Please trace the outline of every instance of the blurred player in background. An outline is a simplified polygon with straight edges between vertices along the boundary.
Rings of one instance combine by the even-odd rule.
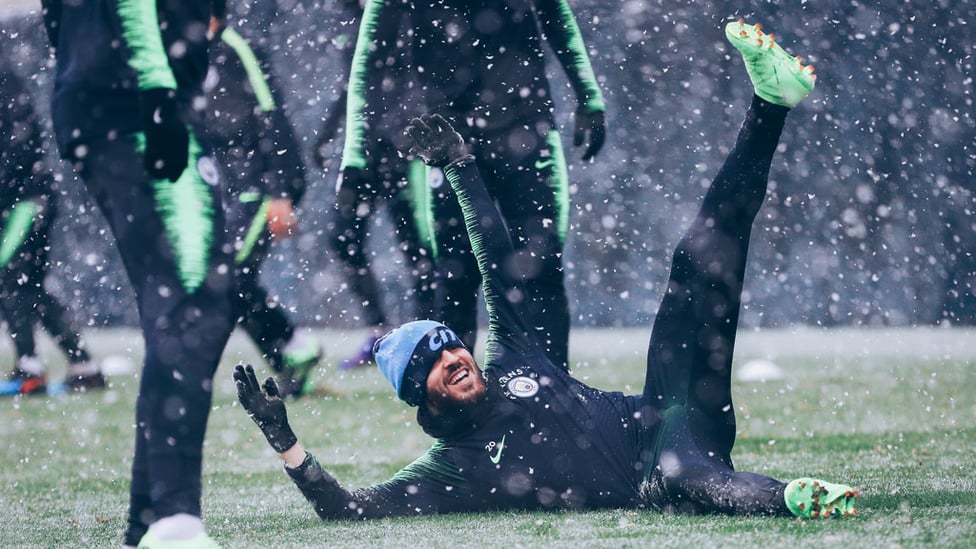
[[[370,83],[363,91],[371,105],[383,105],[382,113],[377,114],[375,123],[365,130],[364,163],[361,169],[342,171],[336,186],[335,226],[330,241],[343,269],[343,275],[362,308],[362,322],[368,328],[367,336],[354,353],[339,363],[340,368],[345,369],[371,364],[373,343],[389,328],[389,317],[383,302],[384,292],[372,267],[371,253],[365,249],[372,217],[384,204],[390,215],[412,288],[405,298],[414,302],[413,319],[430,318],[434,311],[432,234],[426,168],[421,161],[404,156],[399,151],[407,149],[402,130],[410,119],[421,112],[421,97],[410,69],[409,51],[398,47],[395,54],[389,57],[368,76]],[[320,166],[326,170],[331,160],[322,156],[327,144],[337,136],[345,116],[348,91],[344,91],[329,109],[320,131],[315,150]],[[347,67],[351,64],[362,12],[359,0],[340,0],[345,32],[334,41],[347,57]]]
[[[44,288],[44,280],[49,271],[50,231],[57,213],[58,195],[54,178],[45,161],[45,146],[30,94],[8,59],[0,51],[0,309],[14,344],[17,359],[6,383],[0,384],[0,395],[28,395],[45,393],[47,386],[46,365],[37,352],[34,331],[35,324],[40,323],[69,359],[65,384],[69,390],[103,389],[106,384],[99,366],[88,353],[65,305]]]
[[[530,321],[552,361],[567,369],[570,315],[563,274],[563,252],[569,225],[569,197],[567,167],[554,116],[554,102],[546,72],[544,44],[548,44],[559,60],[576,96],[574,145],[586,145],[582,160],[589,160],[601,150],[605,137],[605,105],[574,15],[566,0],[459,2],[409,2],[370,0],[366,5],[350,76],[346,139],[342,162],[344,180],[358,178],[367,165],[371,134],[383,122],[377,117],[391,106],[375,102],[369,93],[378,85],[377,68],[396,58],[401,41],[409,41],[411,58],[410,69],[424,93],[426,111],[439,113],[452,122],[475,152],[476,161],[490,193],[498,203],[518,253],[517,259],[525,276]],[[440,179],[432,181],[436,255],[437,317],[453,327],[470,349],[475,345],[477,329],[477,298],[480,276],[464,226],[463,215],[449,186]]]
[[[233,257],[224,237],[224,219],[218,167],[198,131],[206,103],[200,87],[208,70],[207,35],[212,9],[210,0],[91,0],[83,2],[43,0],[45,24],[57,59],[52,104],[53,125],[62,157],[72,162],[108,222],[136,296],[146,351],[136,406],[135,441],[125,546],[146,548],[215,547],[201,519],[203,443],[212,400],[213,376],[234,323],[231,300],[234,283]]]
[[[209,54],[211,67],[203,86],[208,99],[206,131],[225,176],[225,207],[228,238],[233,247],[235,270],[234,310],[239,322],[278,376],[279,387],[285,396],[303,396],[311,372],[321,359],[321,344],[296,328],[283,307],[260,283],[261,266],[268,254],[271,241],[288,238],[296,234],[298,223],[296,208],[306,189],[305,167],[292,125],[288,119],[263,50],[253,47],[232,27],[227,25],[225,0],[215,0],[210,30],[211,42]]]

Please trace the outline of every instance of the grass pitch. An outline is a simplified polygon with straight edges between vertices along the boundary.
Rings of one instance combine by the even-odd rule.
[[[240,360],[261,364],[252,346],[238,333],[232,340],[218,374],[206,445],[204,507],[208,531],[225,547],[532,547],[824,547],[974,547],[976,539],[976,332],[967,330],[907,329],[903,330],[769,331],[742,334],[737,347],[737,367],[756,357],[774,361],[784,373],[781,379],[735,384],[735,400],[740,432],[734,455],[736,466],[782,479],[814,475],[853,484],[861,490],[859,517],[847,520],[800,521],[787,519],[671,516],[646,511],[614,510],[591,512],[505,512],[348,523],[322,523],[282,471],[280,462],[237,403],[230,378],[231,366]],[[124,529],[138,367],[133,372],[112,377],[112,389],[99,394],[0,400],[0,547],[119,547]],[[424,451],[430,442],[375,369],[339,374],[332,365],[359,342],[359,332],[319,331],[328,355],[318,378],[332,389],[326,397],[304,399],[289,406],[289,418],[300,439],[345,486],[352,488],[381,481]],[[576,330],[573,335],[574,373],[595,387],[636,392],[642,387],[647,330]],[[105,330],[88,335],[95,356],[125,355],[138,365],[141,343],[135,330]],[[52,363],[52,379],[63,375],[63,362],[48,340],[41,351]],[[0,344],[0,368],[9,369],[11,349]]]

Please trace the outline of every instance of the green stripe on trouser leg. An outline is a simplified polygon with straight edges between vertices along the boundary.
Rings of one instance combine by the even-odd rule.
[[[210,186],[218,183],[219,177],[215,162],[211,157],[203,155],[203,149],[191,130],[189,145],[188,166],[174,183],[161,178],[152,180],[156,208],[162,220],[168,242],[173,250],[179,277],[186,291],[191,294],[205,281],[209,267],[214,236],[214,221],[215,211],[214,196]],[[140,153],[145,151],[145,136],[141,132],[137,137],[137,146]]]
[[[33,225],[35,216],[40,208],[38,204],[31,200],[22,200],[13,206],[7,216],[0,235],[0,267],[6,267],[27,238]]]

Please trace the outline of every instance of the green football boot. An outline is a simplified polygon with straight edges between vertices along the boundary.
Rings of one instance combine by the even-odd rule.
[[[794,515],[800,518],[825,518],[849,516],[857,516],[856,499],[859,493],[851,487],[846,485],[829,483],[822,480],[810,478],[800,478],[790,482],[785,488],[784,497],[787,506]]]
[[[728,40],[740,53],[745,63],[747,71],[755,90],[755,94],[765,101],[778,105],[791,108],[798,104],[813,90],[816,79],[811,65],[803,66],[801,58],[792,56],[775,42],[774,35],[764,33],[761,29],[761,25],[749,25],[741,20],[727,24],[725,31]]]
[[[321,360],[323,353],[321,343],[297,331],[285,346],[282,353],[285,364],[283,369],[277,377],[277,381],[280,395],[284,398],[299,398],[311,392],[314,386],[310,379],[310,375]]]

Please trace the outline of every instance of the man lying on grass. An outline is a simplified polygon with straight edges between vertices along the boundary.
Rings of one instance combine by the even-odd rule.
[[[812,72],[755,27],[738,22],[725,27],[729,41],[741,52],[756,93],[732,151],[705,195],[701,209],[675,250],[668,286],[652,329],[644,391],[640,396],[601,391],[585,385],[548,361],[526,320],[521,282],[507,231],[459,134],[438,114],[413,120],[407,131],[417,145],[410,151],[443,170],[459,200],[483,278],[490,323],[483,370],[450,328],[433,321],[410,322],[387,334],[375,346],[375,360],[402,400],[417,408],[418,423],[437,441],[428,452],[383,483],[350,492],[340,486],[298,442],[290,427],[273,378],[260,387],[251,366],[234,368],[240,402],[284,460],[287,472],[322,519],[359,519],[500,509],[656,508],[691,513],[817,517],[855,515],[855,491],[847,486],[804,477],[785,483],[753,473],[735,471],[730,456],[735,437],[735,419],[731,396],[731,366],[751,227],[765,196],[769,169],[787,114],[815,87]]]

